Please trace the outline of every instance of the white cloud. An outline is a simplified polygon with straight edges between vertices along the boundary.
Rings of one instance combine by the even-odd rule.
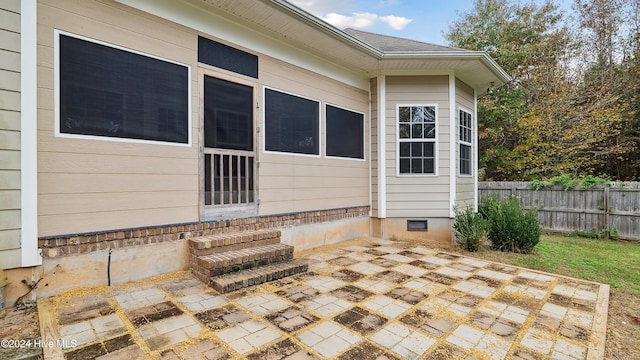
[[[389,26],[395,30],[400,30],[404,29],[407,25],[413,21],[412,19],[390,15],[386,16],[380,17],[380,21],[381,21],[388,24]]]
[[[333,13],[329,13],[322,17],[322,19],[331,24],[337,27],[342,28],[352,27],[357,28],[365,28],[373,26],[376,22],[379,16],[369,13],[355,13],[351,16],[347,16],[339,14]]]
[[[356,28],[366,28],[371,27],[380,22],[386,24],[394,30],[402,30],[413,20],[408,18],[391,15],[380,15],[368,12],[353,12],[353,0],[290,0],[291,3],[305,10],[329,23],[339,28],[345,28],[349,27]],[[399,4],[399,0],[381,0],[376,7],[377,8]],[[348,15],[340,14],[347,13]]]

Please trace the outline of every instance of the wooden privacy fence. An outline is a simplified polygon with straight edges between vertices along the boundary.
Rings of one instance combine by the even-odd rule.
[[[502,199],[511,195],[518,196],[522,205],[525,209],[534,208],[538,210],[538,219],[545,230],[561,232],[602,230],[603,229],[615,229],[621,239],[640,240],[640,182],[613,182],[610,187],[599,185],[589,189],[575,188],[564,190],[559,186],[541,188],[537,190],[529,188],[529,182],[478,182],[480,201],[488,196],[495,195]]]

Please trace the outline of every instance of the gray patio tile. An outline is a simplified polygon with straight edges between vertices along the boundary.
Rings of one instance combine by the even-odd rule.
[[[373,298],[362,303],[363,306],[371,310],[376,311],[390,318],[397,318],[405,312],[411,309],[411,305],[408,304],[400,300],[397,300],[384,295],[380,295]]]
[[[337,288],[347,285],[347,283],[341,280],[328,276],[321,276],[305,281],[307,285],[321,292],[328,292]]]
[[[305,302],[303,304],[304,307],[313,311],[325,317],[330,317],[345,310],[353,305],[353,304],[349,302],[331,295],[320,295],[313,299]]]
[[[316,351],[321,355],[328,358],[333,357],[360,341],[361,337],[354,333],[330,322],[324,322],[299,334],[297,337],[301,342]]]
[[[353,285],[366,290],[378,293],[384,293],[391,289],[395,287],[396,285],[389,282],[385,280],[380,279],[368,278],[363,278],[353,283]]]
[[[546,355],[549,354],[553,346],[555,338],[553,334],[540,329],[534,328],[529,328],[529,329],[523,338],[520,343],[523,346]]]
[[[455,330],[445,339],[450,343],[458,346],[466,350],[470,350],[476,346],[485,333],[482,331],[471,327],[466,325],[461,325]]]

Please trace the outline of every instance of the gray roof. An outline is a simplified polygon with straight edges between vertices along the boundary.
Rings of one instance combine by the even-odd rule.
[[[377,34],[349,28],[343,30],[344,32],[373,47],[383,52],[402,52],[445,51],[467,51],[467,50],[439,45],[422,42],[414,40],[390,36]]]

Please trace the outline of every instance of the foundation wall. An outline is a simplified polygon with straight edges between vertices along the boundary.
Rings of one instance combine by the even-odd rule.
[[[407,231],[407,220],[410,218],[390,218],[380,219],[376,218],[372,220],[372,236],[379,236],[385,238],[389,238],[394,237],[400,240],[409,240],[430,242],[434,242],[442,244],[451,244],[453,240],[452,233],[452,219],[446,218],[426,218],[428,222],[428,231]]]
[[[43,265],[37,268],[19,269],[20,273],[11,271],[8,275],[15,287],[10,284],[6,293],[7,306],[13,305],[17,298],[28,291],[27,285],[21,284],[22,278],[30,284],[41,279],[34,296],[39,298],[52,296],[73,288],[89,286],[103,286],[108,284],[108,273],[109,251],[111,250],[110,280],[112,284],[135,281],[167,273],[189,269],[188,239],[208,235],[278,227],[282,232],[281,243],[294,245],[298,251],[370,235],[369,206],[292,213],[221,221],[169,225],[161,227],[152,227],[39,238],[39,247],[42,251]]]

